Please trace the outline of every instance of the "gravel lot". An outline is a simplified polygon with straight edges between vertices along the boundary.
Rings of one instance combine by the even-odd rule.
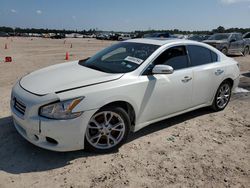
[[[59,40],[36,38],[0,38],[0,92],[1,96],[0,103],[0,188],[5,187],[93,187],[193,187],[249,187],[250,183],[250,93],[240,93],[234,94],[228,107],[222,112],[214,113],[206,108],[192,112],[151,125],[136,133],[131,134],[127,143],[116,152],[102,155],[81,151],[62,153],[51,152],[34,146],[23,139],[15,130],[10,115],[9,104],[11,87],[20,77],[30,72],[50,65],[64,62],[66,52],[70,53],[70,61],[85,58],[115,42],[109,41],[100,41],[93,39],[73,39]],[[246,57],[234,57],[240,64],[241,72],[250,72],[250,55]],[[240,87],[250,90],[250,77],[242,77]],[[13,57],[13,63],[3,63],[5,55]],[[3,49],[6,43],[9,49]]]

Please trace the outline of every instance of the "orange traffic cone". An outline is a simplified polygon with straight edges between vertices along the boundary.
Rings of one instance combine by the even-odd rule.
[[[12,57],[8,56],[6,57],[5,58],[5,62],[12,62]]]
[[[7,43],[5,43],[5,45],[4,49],[8,49]]]
[[[70,48],[74,47],[72,45],[72,44],[72,42]]]
[[[70,53],[66,52],[65,60],[69,60],[69,54]]]

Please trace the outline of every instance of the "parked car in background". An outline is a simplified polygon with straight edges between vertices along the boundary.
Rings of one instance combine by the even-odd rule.
[[[246,33],[243,35],[243,39],[250,41],[250,32]]]
[[[8,33],[4,32],[0,32],[0,37],[8,37],[10,35]]]
[[[199,42],[206,40],[211,36],[209,35],[194,35],[189,37],[186,39],[191,40]]]
[[[96,35],[91,33],[87,34],[85,34],[84,33],[83,38],[96,38]]]
[[[174,38],[183,39],[187,39],[188,37],[188,35],[180,34],[175,34],[171,36],[174,36]]]
[[[131,35],[129,34],[121,34],[118,38],[119,41],[123,41],[126,40],[131,39]]]
[[[65,34],[61,33],[56,33],[56,34],[51,36],[50,38],[53,39],[61,39],[65,38]]]
[[[111,35],[110,33],[109,40],[119,40],[119,38],[121,35],[117,33],[112,33]]]
[[[240,74],[237,61],[227,57],[219,51],[206,44],[188,40],[175,39],[171,40],[145,39],[132,39],[112,45],[88,59],[54,65],[31,73],[21,78],[14,86],[11,93],[11,109],[15,127],[20,134],[30,142],[40,147],[56,151],[67,151],[87,148],[92,151],[101,152],[107,152],[118,149],[126,140],[130,131],[135,132],[152,123],[200,108],[209,106],[216,111],[223,110],[229,102],[232,90],[238,85]]]
[[[96,39],[103,40],[108,40],[109,39],[109,35],[104,33],[101,33],[97,35],[96,38]]]
[[[169,33],[165,32],[163,33],[157,33],[145,34],[143,38],[177,38],[175,37]]]
[[[243,38],[248,44],[250,46],[250,32],[246,33],[243,35]],[[249,55],[250,53],[250,48],[249,49]]]
[[[250,47],[249,42],[243,39],[243,37],[241,33],[218,33],[209,37],[207,40],[203,41],[203,42],[208,44],[216,48],[222,52],[223,53],[227,55],[231,54],[232,55],[237,54],[241,54],[245,55],[249,54],[249,49]]]

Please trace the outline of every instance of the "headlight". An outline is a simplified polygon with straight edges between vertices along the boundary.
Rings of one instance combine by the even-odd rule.
[[[77,112],[73,113],[72,110],[82,101],[84,97],[82,97],[78,98],[64,101],[57,102],[50,104],[44,106],[40,108],[40,110],[39,114],[44,117],[52,119],[56,119],[60,120],[67,119],[72,119],[78,117],[83,113],[81,112]]]

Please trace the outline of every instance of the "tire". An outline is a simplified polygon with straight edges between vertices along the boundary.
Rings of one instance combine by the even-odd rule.
[[[244,57],[245,56],[249,55],[249,47],[245,47],[243,53]]]
[[[214,111],[220,111],[225,109],[225,108],[228,104],[230,100],[231,96],[232,86],[230,82],[229,81],[225,81],[223,82],[222,82],[217,90],[216,94],[214,98],[213,103],[211,107]],[[227,88],[228,90],[226,93]]]
[[[228,53],[228,49],[224,47],[221,51],[224,55],[227,55]]]
[[[120,146],[124,144],[127,139],[128,135],[130,131],[130,126],[131,124],[130,119],[127,113],[124,109],[120,107],[111,106],[109,107],[102,108],[92,116],[87,126],[85,136],[85,148],[90,151],[98,153],[106,153],[111,152],[117,150]]]

